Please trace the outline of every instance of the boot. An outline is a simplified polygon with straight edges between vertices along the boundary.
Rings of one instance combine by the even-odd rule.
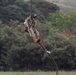
[[[34,42],[37,43],[41,42],[40,41],[40,39],[34,38]]]

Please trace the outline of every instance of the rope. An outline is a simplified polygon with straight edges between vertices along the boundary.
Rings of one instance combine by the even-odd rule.
[[[55,60],[51,54],[50,53],[52,52],[48,51],[40,42],[38,44],[42,47],[45,52],[48,53],[49,57],[50,55],[56,67],[56,75],[58,75],[58,66]]]
[[[58,75],[58,66],[55,60],[51,54],[50,53],[52,52],[48,51],[39,41],[39,45],[43,48],[44,51],[48,53],[49,57],[50,55],[52,59],[53,60],[56,67],[57,73],[56,71],[56,75]],[[32,0],[30,0],[30,13],[31,15],[33,11],[32,10]],[[45,20],[46,20],[46,19],[45,18]]]

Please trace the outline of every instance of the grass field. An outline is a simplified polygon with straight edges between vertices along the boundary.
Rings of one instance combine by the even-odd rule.
[[[0,72],[0,75],[55,75],[56,72]],[[76,75],[76,72],[66,72],[62,71],[61,73],[60,71],[58,75]]]

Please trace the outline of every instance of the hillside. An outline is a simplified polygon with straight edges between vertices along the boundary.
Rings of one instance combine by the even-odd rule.
[[[11,19],[21,21],[19,22],[23,22],[26,17],[32,12],[37,14],[38,15],[38,19],[42,22],[48,17],[49,13],[55,13],[58,9],[59,11],[59,7],[55,4],[44,1],[35,1],[37,0],[33,1],[32,6],[31,8],[30,6],[30,2],[28,1],[27,3],[26,0],[25,1],[23,0],[9,0],[7,1],[3,0],[1,1],[0,2],[0,12],[1,10],[0,14],[0,18],[3,22],[7,22]]]
[[[47,0],[45,1],[49,1],[53,3],[58,5],[60,7],[60,11],[64,13],[65,12],[69,9],[76,9],[76,0]]]
[[[32,0],[32,7],[31,7],[29,2],[24,2],[24,0],[1,0],[0,3],[0,71],[9,71],[14,72],[18,71],[18,74],[20,70],[20,72],[28,72],[29,74],[30,75],[34,75],[32,74],[29,73],[29,71],[32,72],[32,71],[36,72],[47,71],[47,72],[51,71],[52,73],[57,70],[53,60],[55,59],[56,62],[58,66],[59,71],[76,71],[76,12],[75,10],[71,10],[67,12],[69,13],[63,14],[61,13],[59,7],[55,4],[41,0]],[[39,32],[39,37],[35,36],[38,38],[40,37],[42,45],[46,48],[46,50],[50,51],[52,56],[54,59],[52,60],[51,56],[50,56],[42,49],[38,43],[34,43],[33,37],[29,35],[25,30],[25,25],[23,25],[24,21],[31,13],[30,8],[33,8],[32,9],[33,13],[34,12],[38,15],[37,18],[38,18],[36,21],[36,27],[35,27]],[[66,2],[67,1],[59,0],[60,2],[60,6],[61,4],[64,9],[71,8],[72,6],[73,5],[68,6],[68,4],[65,4]],[[59,3],[55,1],[54,3]],[[36,34],[36,30],[34,28],[35,32]],[[73,75],[75,74],[71,74],[69,75]],[[12,75],[14,75],[13,72]],[[30,28],[29,29],[31,32]],[[51,0],[53,1],[55,0]],[[68,1],[67,3],[69,3]],[[1,73],[0,75],[2,75]],[[33,74],[35,75],[37,74]],[[32,33],[31,34],[32,36]]]

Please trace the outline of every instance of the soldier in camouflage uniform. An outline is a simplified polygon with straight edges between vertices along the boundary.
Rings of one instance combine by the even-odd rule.
[[[29,33],[29,34],[33,39],[35,43],[39,42],[40,41],[39,37],[39,33],[36,28],[36,21],[37,15],[35,14],[33,14],[31,15],[25,19],[24,25],[25,27],[25,31]]]

